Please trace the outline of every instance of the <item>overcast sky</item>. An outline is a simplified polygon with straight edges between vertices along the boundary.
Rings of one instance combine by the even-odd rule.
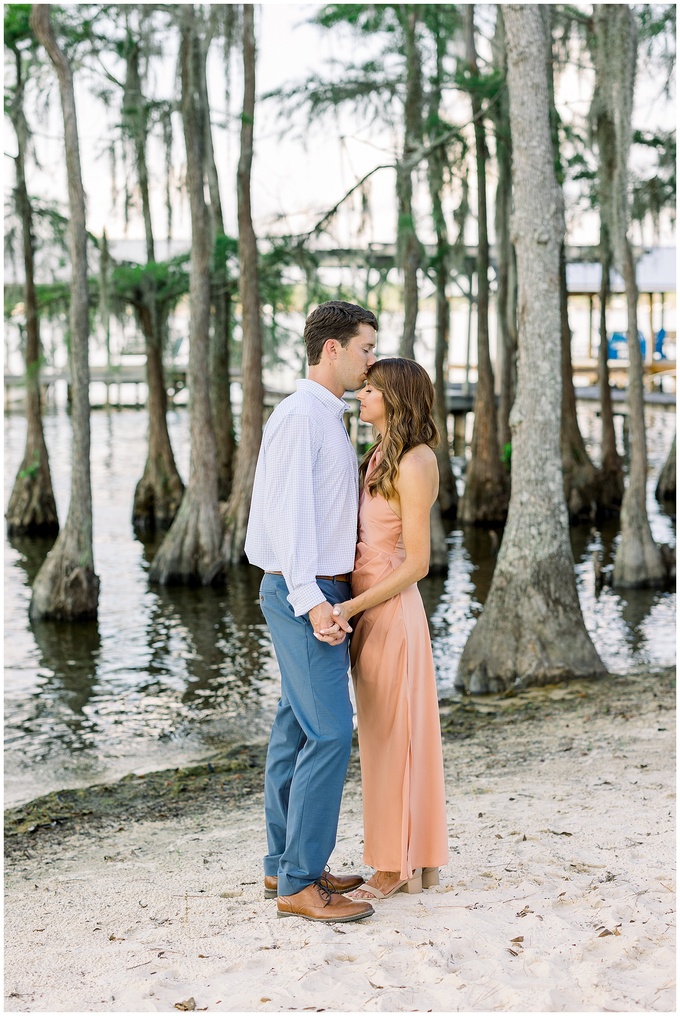
[[[363,175],[382,162],[392,162],[399,142],[395,133],[348,114],[310,127],[299,114],[289,124],[276,116],[279,105],[270,100],[257,106],[253,177],[253,209],[258,233],[301,231],[307,229]],[[348,29],[321,30],[307,23],[319,4],[257,5],[258,66],[256,87],[260,95],[287,83],[304,79],[311,72],[340,75],[344,64],[370,56],[372,40],[359,39]],[[112,201],[107,141],[114,118],[92,96],[92,84],[81,77],[76,84],[84,182],[88,197],[88,227],[98,236],[105,227],[112,238],[125,236],[121,196]],[[361,214],[359,196],[349,202],[334,227],[338,242],[393,241],[395,233],[394,172],[383,169],[372,178],[368,190],[370,208],[369,227],[360,233]],[[39,128],[36,147],[43,169],[30,171],[29,186],[31,193],[64,201],[66,191],[59,108],[55,100],[50,115]],[[232,70],[231,130],[214,130],[227,230],[236,233],[235,171],[238,154],[237,114],[241,101],[240,62],[237,54]],[[635,120],[641,126],[667,125],[674,119],[674,107],[659,96],[660,81],[652,82],[642,73]],[[560,90],[561,112],[566,120],[586,112],[591,98],[588,76],[566,75]],[[154,221],[158,239],[165,237],[162,152],[159,144],[150,145]],[[225,116],[224,79],[221,52],[217,46],[211,58],[209,87],[214,121],[222,125]],[[570,216],[571,242],[597,243],[596,217]],[[159,86],[169,97],[173,89],[176,53],[166,47],[164,64],[156,69]],[[460,123],[470,118],[468,98],[452,91],[446,96],[450,119]],[[188,204],[176,201],[173,235],[181,240],[190,237]],[[143,237],[141,215],[133,208],[126,236]],[[179,173],[185,155],[178,121],[173,163]],[[480,21],[493,25],[493,5],[478,5]],[[429,233],[427,199],[420,201],[421,228]],[[13,185],[13,165],[6,157],[6,188]],[[5,152],[11,154],[15,148],[11,130],[6,133]],[[494,182],[492,173],[489,182],[491,198]],[[666,233],[665,242],[672,243],[672,234]]]

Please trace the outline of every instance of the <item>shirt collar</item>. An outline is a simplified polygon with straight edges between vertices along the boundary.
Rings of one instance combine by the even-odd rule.
[[[337,417],[341,418],[345,412],[350,411],[350,406],[344,401],[336,397],[329,389],[317,382],[310,379],[298,379],[296,382],[297,389],[307,391],[316,398]]]

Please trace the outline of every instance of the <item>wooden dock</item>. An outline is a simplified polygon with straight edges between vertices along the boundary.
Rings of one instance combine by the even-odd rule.
[[[110,366],[90,366],[90,382],[106,386],[106,400],[92,407],[144,407],[145,395],[141,388],[147,383],[144,364],[121,364]],[[447,387],[447,411],[455,416],[471,412],[473,408],[476,384],[449,383]],[[183,366],[166,366],[166,383],[170,400],[187,387],[187,368]],[[41,384],[47,400],[54,385],[59,382],[70,384],[70,372],[66,369],[61,370],[45,367],[41,372]],[[16,398],[25,383],[24,375],[4,375],[6,409],[23,401]],[[646,404],[675,409],[676,393],[653,389],[644,391]],[[647,377],[675,376],[675,363],[658,361],[646,366]],[[599,387],[595,384],[575,385],[576,399],[592,403],[599,401]],[[625,388],[612,387],[612,397],[616,414],[627,413],[627,394]],[[290,391],[265,388],[265,406],[270,409],[288,395]],[[627,372],[627,365],[613,360],[611,366],[613,378],[620,382]],[[585,376],[592,381],[592,364],[576,365],[575,377]],[[122,402],[121,397],[122,385],[134,387],[134,400]],[[240,371],[232,370],[232,381],[240,382]],[[349,403],[356,402],[348,395]]]

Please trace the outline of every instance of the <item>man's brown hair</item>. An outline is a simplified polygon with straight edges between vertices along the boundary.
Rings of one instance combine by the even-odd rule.
[[[344,348],[358,332],[360,324],[366,323],[378,331],[378,321],[372,312],[357,305],[342,301],[329,301],[318,306],[308,317],[305,324],[304,335],[309,366],[319,364],[324,343],[329,339],[336,339]]]

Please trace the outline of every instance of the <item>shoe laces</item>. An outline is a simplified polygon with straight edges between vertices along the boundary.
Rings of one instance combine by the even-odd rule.
[[[326,907],[331,901],[334,891],[328,879],[322,874],[314,883],[318,888],[321,897],[324,903]]]

